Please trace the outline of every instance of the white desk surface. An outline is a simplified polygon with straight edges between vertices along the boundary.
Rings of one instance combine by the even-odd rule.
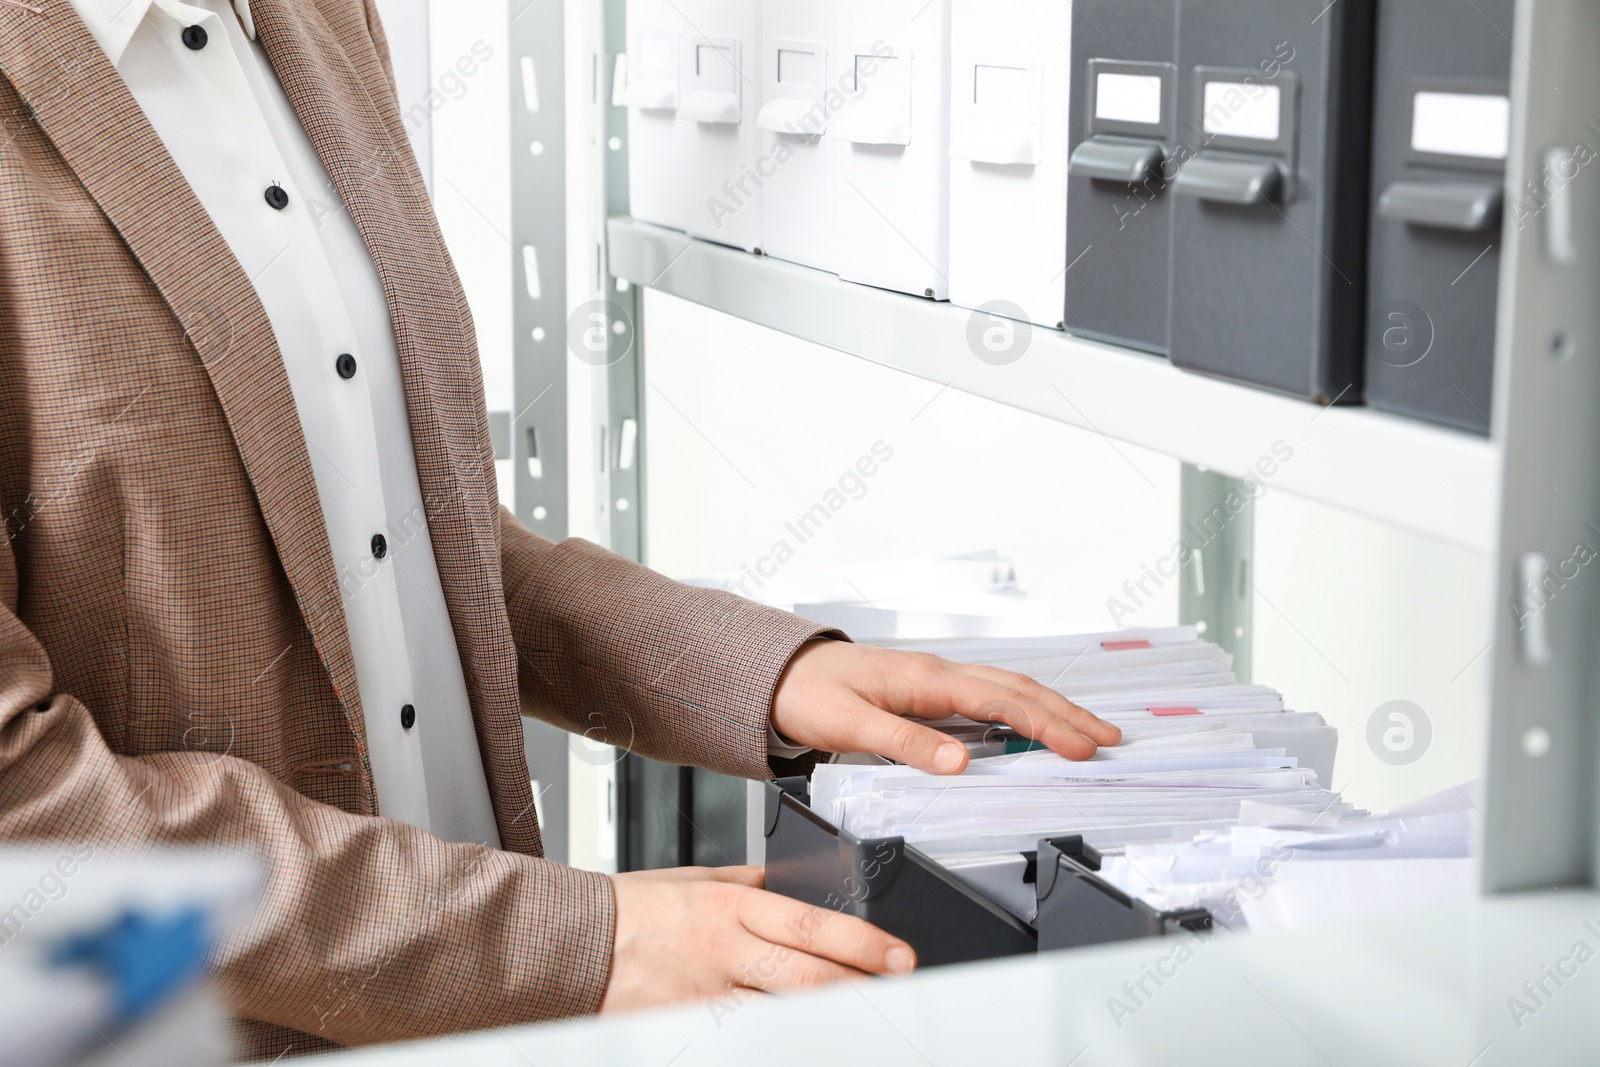
[[[1600,1063],[1600,893],[1588,889],[1484,899],[1467,909],[1269,936],[1240,936],[1221,931],[1209,940],[1158,939],[927,971],[905,980],[865,980],[799,996],[752,1001],[716,1016],[708,1006],[547,1024],[336,1054],[339,1067],[404,1067],[449,1063],[504,1067],[588,1064],[684,1067],[711,1064],[820,1067],[837,1064],[1098,1067],[1113,1065],[1229,1064],[1477,1067]],[[1142,978],[1148,993],[1135,1002],[1123,987]],[[1179,963],[1174,955],[1185,942],[1193,954]],[[1514,1016],[1509,1000],[1516,997],[1527,1010]],[[1157,985],[1151,971],[1170,973]],[[1113,1018],[1113,997],[1125,1007]]]

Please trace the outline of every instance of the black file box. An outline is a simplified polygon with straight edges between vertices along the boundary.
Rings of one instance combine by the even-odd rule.
[[[1037,853],[1026,853],[1040,903],[1035,926],[1024,922],[900,838],[860,839],[835,827],[807,807],[807,784],[804,778],[786,778],[768,784],[765,797],[766,888],[824,909],[856,915],[905,940],[917,953],[920,966],[933,966],[1211,928],[1211,917],[1203,908],[1160,913],[1098,878],[1099,855],[1075,834],[1041,840]]]
[[[1505,164],[1510,122],[1509,87],[1514,0],[1408,0],[1380,5],[1377,26],[1373,132],[1366,382],[1366,399],[1375,407],[1484,434],[1489,430]]]
[[[805,780],[792,778],[769,784],[766,797],[766,888],[824,909],[855,915],[908,942],[917,954],[920,966],[932,966],[1035,952],[1037,939],[1033,929],[980,894],[899,837],[861,840],[832,826],[802,803]]]
[[[1075,0],[1072,13],[1067,226],[1064,326],[1071,333],[1166,355],[1168,348],[1168,293],[1171,244],[1170,181],[1175,134],[1176,69],[1174,36],[1177,0]]]
[[[1211,929],[1212,918],[1208,910],[1196,908],[1161,912],[1098,878],[1101,857],[1077,835],[1041,840],[1036,856],[1037,931],[1039,951]]]
[[[1177,31],[1177,169],[1170,187],[1172,222],[1170,358],[1176,365],[1328,403],[1358,401],[1362,368],[1373,0],[1345,0],[1326,6],[1314,0],[1179,0]]]

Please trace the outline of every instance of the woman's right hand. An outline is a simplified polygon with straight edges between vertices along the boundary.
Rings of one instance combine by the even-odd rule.
[[[763,890],[764,870],[758,866],[712,868],[695,867],[624,873],[612,876],[616,899],[616,938],[611,976],[601,1011],[622,1011],[723,997],[734,989],[776,994],[871,974],[900,975],[915,969],[915,955],[909,945],[854,916],[807,904]]]

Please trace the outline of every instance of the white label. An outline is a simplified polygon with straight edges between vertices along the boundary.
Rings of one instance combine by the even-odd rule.
[[[988,65],[975,65],[974,70],[974,103],[987,108],[1021,111],[1027,108],[1028,75],[1026,68]]]
[[[779,49],[777,53],[777,81],[781,84],[812,88],[816,87],[819,82],[818,71],[818,58],[816,53],[791,49]]]
[[[635,68],[642,74],[661,76],[675,76],[677,67],[677,55],[675,43],[672,38],[659,35],[640,34],[638,45],[638,56],[635,62]]]
[[[875,107],[909,106],[910,92],[909,64],[897,56],[881,57],[869,54],[856,54],[854,61],[854,86],[857,97]]]
[[[1410,147],[1416,151],[1490,159],[1505,159],[1508,153],[1510,125],[1509,98],[1503,95],[1467,94],[1426,91],[1415,93]]]
[[[1280,132],[1281,91],[1278,86],[1258,82],[1206,82],[1204,89],[1203,131],[1210,134],[1273,141],[1278,139]]]
[[[1100,73],[1096,75],[1095,94],[1095,117],[1099,119],[1154,125],[1161,123],[1161,81],[1159,77],[1134,74]]]
[[[695,46],[696,68],[696,75],[704,83],[732,88],[735,84],[736,68],[731,48],[717,45],[700,44]]]

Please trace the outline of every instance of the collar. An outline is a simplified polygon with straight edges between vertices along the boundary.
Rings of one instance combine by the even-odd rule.
[[[194,24],[211,15],[210,11],[175,0],[68,0],[105,52],[113,66],[118,65],[127,45],[152,6],[158,6],[184,25]],[[232,6],[247,36],[253,41],[256,36],[248,0],[232,0]]]

